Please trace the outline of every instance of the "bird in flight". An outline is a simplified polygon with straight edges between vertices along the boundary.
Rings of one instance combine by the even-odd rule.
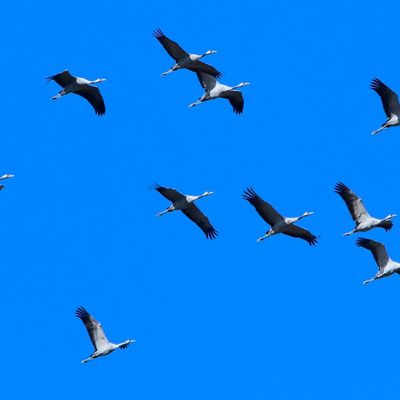
[[[87,330],[91,341],[93,345],[95,350],[93,354],[89,357],[81,361],[81,363],[85,363],[98,357],[104,356],[109,354],[118,348],[125,349],[127,348],[129,344],[136,342],[130,339],[118,344],[113,343],[108,340],[101,325],[93,316],[89,314],[85,308],[81,306],[76,309],[75,315],[81,319]]]
[[[49,81],[53,80],[63,88],[58,94],[52,97],[52,100],[56,100],[70,93],[74,93],[83,97],[91,104],[94,109],[96,114],[100,116],[104,115],[106,110],[104,100],[98,87],[91,85],[97,83],[104,82],[106,78],[100,78],[93,80],[89,80],[84,78],[72,76],[69,71],[67,70],[47,78]]]

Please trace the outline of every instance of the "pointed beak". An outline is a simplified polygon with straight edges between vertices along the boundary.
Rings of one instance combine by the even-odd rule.
[[[266,239],[268,236],[267,234],[264,235],[258,238],[256,242],[258,243]]]

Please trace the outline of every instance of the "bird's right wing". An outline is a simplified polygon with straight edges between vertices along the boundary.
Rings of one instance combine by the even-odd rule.
[[[221,78],[222,74],[222,73],[217,70],[217,69],[210,65],[200,61],[195,61],[193,64],[186,68],[194,72],[200,72],[208,74],[212,76],[217,79]]]
[[[74,83],[76,79],[73,75],[70,74],[68,70],[66,70],[62,72],[52,76],[45,78],[48,79],[50,82],[50,80],[54,80],[57,83],[62,87],[64,88],[68,85]]]
[[[201,85],[206,91],[209,91],[216,86],[217,80],[216,82],[216,78],[209,74],[201,72],[197,72],[196,74]]]
[[[154,188],[154,189],[158,191],[160,194],[173,203],[180,200],[185,196],[179,192],[175,189],[173,188],[163,187],[155,183]]]
[[[340,182],[335,185],[335,192],[341,196],[345,203],[352,217],[353,221],[358,223],[365,219],[369,217],[369,215],[363,203],[362,199],[358,196],[352,191],[344,184],[344,183]]]
[[[162,31],[158,28],[153,32],[153,36],[158,40],[170,56],[177,62],[178,62],[178,60],[182,59],[188,56],[188,54],[183,48],[179,46],[179,44],[165,36]]]
[[[74,93],[83,97],[91,104],[94,109],[96,114],[100,116],[104,115],[106,110],[104,100],[100,92],[99,88],[94,86],[88,85],[83,85],[79,89],[73,92]]]
[[[84,307],[81,306],[76,309],[75,315],[82,320],[87,330],[90,337],[92,343],[96,351],[101,348],[110,343],[105,335],[105,334],[101,324],[92,316],[90,315]]]
[[[254,190],[250,187],[244,191],[243,198],[248,201],[253,205],[258,213],[271,227],[282,220],[283,220],[283,216],[278,213],[271,205],[258,196]]]
[[[377,78],[374,78],[371,83],[371,89],[377,92],[377,93],[381,98],[384,110],[389,119],[393,114],[400,115],[400,105],[399,100],[397,94]]]
[[[356,245],[364,248],[370,250],[378,266],[380,271],[384,269],[388,262],[389,258],[384,244],[370,239],[361,238],[357,238]]]
[[[300,238],[308,242],[309,244],[313,246],[317,244],[317,237],[309,231],[307,230],[292,224],[284,231],[282,233],[292,237]]]
[[[205,234],[208,239],[215,239],[219,232],[213,227],[208,218],[193,202],[186,207],[181,210],[184,215],[185,215],[200,227]]]
[[[220,96],[221,97],[228,99],[233,109],[234,113],[239,114],[243,112],[244,104],[244,100],[242,92],[235,90],[228,90],[223,92]]]

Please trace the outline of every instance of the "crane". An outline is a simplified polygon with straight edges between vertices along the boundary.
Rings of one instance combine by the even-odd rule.
[[[311,245],[315,245],[317,242],[317,237],[309,231],[294,225],[294,223],[305,217],[312,215],[314,212],[306,212],[297,217],[291,218],[284,217],[275,210],[272,206],[257,195],[253,188],[249,187],[244,191],[243,198],[248,201],[255,208],[258,213],[271,227],[266,233],[266,234],[257,239],[257,242],[260,242],[275,234],[282,233],[286,235],[302,239],[306,241]]]
[[[377,78],[374,78],[371,83],[371,87],[381,98],[382,103],[385,113],[388,118],[386,122],[382,126],[376,130],[372,132],[372,136],[387,128],[400,125],[400,105],[399,100],[397,94]]]
[[[356,242],[357,246],[370,250],[372,254],[379,269],[378,273],[372,278],[364,281],[363,284],[367,284],[375,280],[392,275],[394,273],[400,273],[400,263],[393,261],[388,255],[384,244],[370,239],[362,238],[358,238]]]
[[[119,344],[115,344],[109,341],[106,336],[103,329],[101,324],[91,315],[88,312],[84,307],[80,306],[75,310],[75,315],[82,320],[88,332],[91,341],[93,345],[95,350],[93,354],[89,357],[81,361],[81,363],[85,363],[98,357],[107,355],[119,348],[126,349],[128,345],[136,341],[129,339]]]
[[[244,104],[244,99],[242,93],[235,89],[251,84],[248,82],[242,82],[237,85],[232,87],[219,83],[216,78],[206,73],[198,72],[197,75],[199,81],[205,92],[201,98],[195,102],[190,104],[189,107],[193,107],[203,102],[219,98],[223,98],[227,99],[230,103],[233,109],[234,113],[239,114],[243,112]]]
[[[208,218],[208,217],[193,203],[201,198],[212,195],[214,192],[207,191],[202,194],[195,196],[182,194],[175,189],[161,186],[156,183],[153,188],[172,203],[168,208],[163,211],[158,213],[157,216],[161,216],[170,212],[179,210],[196,224],[203,231],[207,238],[211,239],[215,239],[219,232],[213,227]]]
[[[92,86],[92,84],[103,82],[107,79],[103,78],[99,78],[94,80],[89,80],[84,78],[72,76],[69,71],[67,70],[47,78],[49,81],[53,80],[63,88],[58,94],[52,97],[52,100],[56,100],[70,93],[74,93],[83,97],[91,104],[94,109],[96,114],[100,116],[104,115],[106,110],[104,100],[99,90],[96,86]]]
[[[194,72],[204,72],[209,74],[217,78],[221,77],[222,74],[212,66],[203,62],[199,60],[208,55],[214,54],[218,51],[214,50],[209,50],[202,54],[192,54],[185,51],[179,44],[165,36],[162,31],[158,28],[153,32],[153,36],[158,40],[167,52],[175,61],[175,65],[165,72],[160,75],[164,76],[172,72],[185,68],[190,70]]]
[[[365,232],[377,227],[383,228],[386,232],[392,229],[393,224],[391,220],[392,218],[396,217],[396,214],[390,214],[381,220],[370,216],[365,207],[361,198],[356,194],[342,182],[338,182],[335,186],[335,192],[341,196],[345,203],[356,225],[353,230],[343,234],[343,236],[347,236],[357,232]]]

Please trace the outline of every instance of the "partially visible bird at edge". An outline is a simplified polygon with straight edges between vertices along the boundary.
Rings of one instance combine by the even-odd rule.
[[[383,123],[381,127],[376,130],[372,132],[372,136],[376,134],[387,128],[388,128],[400,125],[400,105],[398,95],[381,81],[377,78],[374,78],[371,83],[371,88],[380,96],[385,113],[388,119]]]

